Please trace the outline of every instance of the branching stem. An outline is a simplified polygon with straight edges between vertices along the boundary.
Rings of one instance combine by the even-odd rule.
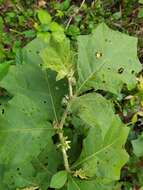
[[[63,130],[64,124],[68,114],[70,103],[73,98],[73,94],[72,83],[72,79],[70,78],[68,79],[69,85],[69,100],[67,104],[67,106],[64,112],[60,122],[58,125],[58,134],[60,142],[62,152],[63,156],[64,164],[66,171],[70,173],[71,172],[69,164],[67,150],[65,145],[66,143],[66,138],[64,136]]]

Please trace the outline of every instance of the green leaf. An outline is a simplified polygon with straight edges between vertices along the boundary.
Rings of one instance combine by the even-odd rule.
[[[0,120],[1,124],[0,131],[1,135],[0,136],[0,150],[1,154],[0,159],[0,165],[3,169],[3,172],[1,174],[3,177],[1,181],[11,189],[18,187],[22,187],[26,185],[31,185],[34,181],[32,176],[33,176],[35,172],[32,166],[31,162],[40,152],[45,146],[47,144],[49,145],[53,143],[51,138],[54,132],[50,123],[46,121],[45,115],[39,114],[39,108],[34,101],[24,95],[19,94],[14,97],[7,105],[1,107],[0,111],[1,113]]]
[[[25,38],[31,38],[35,37],[35,31],[33,30],[25,30],[27,31],[23,31],[22,34],[25,35]]]
[[[66,40],[67,40],[64,33],[62,32],[56,31],[58,32],[54,32],[53,31],[52,36],[55,41],[56,42],[60,44],[61,42],[61,44],[64,43],[62,44],[66,46]],[[68,42],[67,43],[68,45]]]
[[[26,46],[24,47],[23,52],[23,62],[31,64],[31,67],[30,71],[26,71],[31,73],[32,69],[36,68],[37,75],[39,76],[43,76],[42,78],[46,77],[45,78],[47,82],[47,84],[45,84],[45,91],[46,89],[46,85],[48,89],[49,103],[49,107],[53,109],[49,109],[50,112],[49,114],[52,120],[53,117],[55,121],[56,119],[57,116],[59,118],[61,113],[62,113],[59,109],[60,107],[62,111],[61,104],[61,102],[64,97],[64,95],[68,93],[67,85],[67,81],[66,80],[62,80],[58,82],[55,80],[56,76],[56,73],[48,69],[46,72],[41,71],[41,68],[33,66],[32,65],[36,65],[42,67],[43,63],[44,64],[42,59],[40,55],[40,51],[48,46],[49,42],[42,41],[44,40],[40,38],[37,38],[32,41]],[[35,74],[33,80],[31,76],[31,80],[37,81],[38,84],[38,76],[37,79]],[[39,88],[39,92],[42,91],[42,85],[40,90]],[[35,86],[37,85],[35,81]],[[47,92],[45,92],[45,94],[46,96]],[[55,95],[58,93],[58,96]],[[40,73],[42,74],[38,74],[38,72]],[[19,78],[22,76],[18,76]],[[23,76],[24,78],[26,77],[24,76]],[[47,71],[47,74],[44,73],[46,73]],[[52,113],[53,111],[53,114],[50,113]],[[34,73],[34,70],[33,71]],[[44,74],[44,77],[43,75]],[[58,111],[55,111],[56,110]]]
[[[8,73],[1,82],[0,86],[6,89],[13,97],[7,104],[1,105],[0,110],[0,120],[1,124],[0,129],[0,150],[1,154],[0,159],[0,170],[2,171],[0,175],[2,179],[0,184],[4,183],[10,189],[14,189],[17,187],[22,187],[31,185],[39,183],[34,178],[36,170],[32,164],[32,161],[36,159],[36,158],[46,146],[49,152],[53,152],[52,145],[53,147],[52,138],[54,132],[53,128],[49,122],[50,121],[57,121],[61,113],[62,115],[61,102],[65,92],[63,88],[67,81],[63,81],[55,82],[55,73],[48,71],[48,73],[42,71],[38,65],[30,64],[21,65],[11,66]],[[55,94],[58,93],[58,96]],[[50,177],[52,173],[51,171]]]
[[[78,27],[74,25],[70,25],[67,30],[67,32],[66,30],[67,35],[74,37],[78,37],[76,36],[80,34],[80,30],[79,27]]]
[[[65,11],[69,8],[71,0],[65,0],[65,1],[58,3],[55,4],[55,8],[60,10]]]
[[[138,18],[143,18],[143,8],[140,8],[138,14]]]
[[[142,68],[142,67],[137,57],[137,39],[126,35],[116,31],[114,31],[109,28],[102,22],[95,30],[91,35],[85,35],[79,36],[78,41],[78,63],[77,67],[79,79],[78,78],[77,93],[83,92],[93,88],[97,90],[99,89],[111,92],[117,94],[121,91],[123,84],[127,85],[128,89],[134,88],[136,84],[136,75]]]
[[[18,93],[23,94],[27,96],[33,100],[31,101],[35,101],[39,106],[42,106],[42,108],[45,114],[43,115],[47,115],[48,119],[51,120],[53,119],[58,120],[58,118],[62,112],[61,103],[62,99],[67,92],[67,82],[66,80],[62,80],[58,82],[55,81],[56,74],[48,69],[48,73],[41,71],[40,67],[31,64],[31,65],[26,64],[24,65],[11,66],[10,72],[9,73],[0,84],[2,88],[6,88],[12,95],[20,94]],[[58,96],[56,96],[56,93],[58,93]]]
[[[112,15],[113,19],[116,19],[117,20],[121,18],[122,16],[121,12],[119,11],[120,12],[116,12]]]
[[[72,66],[73,59],[71,50],[70,46],[70,42],[67,38],[61,39],[60,38],[56,36],[61,41],[54,40],[56,39],[51,39],[50,43],[47,47],[41,51],[40,55],[43,61],[43,68],[47,69],[48,68],[57,72],[57,80],[59,80],[65,77],[71,73],[72,68],[73,64]]]
[[[56,22],[51,22],[50,27],[51,31],[54,32],[63,32],[64,34],[64,28],[61,26]]]
[[[68,179],[68,181],[67,190],[92,190],[96,189],[95,190],[119,190],[117,189],[116,189],[116,185],[113,183],[103,183],[103,181],[101,180],[91,179],[93,180],[81,180],[70,176]]]
[[[2,80],[2,79],[8,72],[10,65],[9,63],[2,63],[4,64],[0,64],[0,80]]]
[[[28,45],[25,46],[22,51],[23,55],[23,59],[25,63],[33,64],[42,65],[42,60],[39,54],[42,49],[46,48],[46,47],[49,42],[48,38],[49,39],[50,37],[47,35],[45,35],[45,38],[47,38],[47,40],[46,42],[41,36],[36,38],[30,42],[29,41]]]
[[[87,177],[91,177],[96,176],[97,178],[101,178],[106,179],[110,181],[118,180],[120,177],[120,171],[122,167],[128,160],[128,156],[126,152],[123,147],[124,147],[128,134],[129,130],[121,121],[117,115],[115,115],[112,104],[100,95],[95,93],[91,93],[80,97],[75,99],[72,104],[72,109],[73,113],[78,115],[89,127],[89,130],[87,135],[83,142],[83,148],[80,156],[78,160],[73,164],[72,168],[80,168],[83,170]]]
[[[139,0],[139,3],[142,4],[143,4],[143,0]]]
[[[54,175],[53,176],[51,180],[50,187],[53,188],[59,189],[59,188],[63,187],[67,180],[67,171],[60,171]]]
[[[51,145],[50,147],[49,143],[45,148],[38,156],[35,160],[32,161],[32,163],[36,171],[36,175],[35,180],[38,185],[39,183],[39,187],[43,190],[47,190],[49,188],[52,175],[56,173],[57,172],[57,168],[61,165],[62,165],[63,161],[60,152],[56,150],[56,146],[52,144]]]
[[[143,156],[143,133],[142,135],[138,137],[138,139],[132,141],[133,149],[134,154],[138,157],[139,157]]]
[[[49,42],[50,36],[51,36],[50,33],[39,32],[37,35],[37,37],[45,42]]]
[[[50,14],[46,11],[42,9],[41,9],[39,10],[38,11],[38,18],[42,25],[43,24],[50,24],[51,22],[51,18]]]

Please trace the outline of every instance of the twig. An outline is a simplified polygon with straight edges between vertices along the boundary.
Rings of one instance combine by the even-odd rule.
[[[66,26],[66,28],[67,30],[69,26],[74,17],[77,15],[83,6],[85,2],[85,0],[83,0],[80,6],[71,17],[70,17]]]
[[[21,35],[24,33],[18,31],[14,29],[12,29],[10,28],[9,30],[14,33]]]

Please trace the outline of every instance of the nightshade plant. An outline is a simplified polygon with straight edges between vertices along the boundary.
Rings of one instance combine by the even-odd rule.
[[[65,37],[63,30],[47,33],[48,41],[39,36],[27,45],[23,50],[23,58],[22,64],[9,66],[9,71],[6,65],[6,74],[0,82],[0,86],[8,92],[9,96],[8,100],[3,102],[0,108],[0,188],[3,190],[11,190],[29,188],[46,190],[51,188],[65,190],[115,190],[119,188],[120,170],[128,160],[128,155],[124,147],[130,129],[121,121],[120,117],[116,114],[113,102],[105,94],[110,94],[118,97],[123,87],[132,90],[136,85],[136,76],[141,70],[141,65],[137,57],[137,39],[110,29],[103,22],[89,35],[82,35],[78,37],[77,43],[78,47],[76,53],[71,47],[70,40]]]

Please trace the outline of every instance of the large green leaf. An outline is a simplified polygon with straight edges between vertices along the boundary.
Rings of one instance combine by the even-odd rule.
[[[101,178],[111,181],[118,180],[120,176],[120,171],[122,166],[126,163],[128,159],[128,155],[124,149],[124,145],[126,141],[128,134],[129,129],[123,124],[119,118],[114,112],[111,103],[100,95],[95,93],[92,93],[76,98],[75,99],[72,106],[73,113],[77,114],[89,127],[89,131],[86,137],[83,142],[83,149],[79,158],[76,163],[73,164],[72,168],[82,169],[87,177],[91,177],[95,176]]]
[[[137,39],[133,37],[128,36],[117,31],[114,31],[109,28],[102,22],[95,30],[91,35],[79,36],[78,41],[78,63],[77,67],[79,76],[77,88],[77,94],[87,90],[92,89],[91,88],[109,91],[118,95],[124,83],[127,85],[128,89],[134,88],[136,83],[136,75],[142,68],[140,63],[137,57]]]
[[[48,121],[56,121],[62,112],[61,107],[61,102],[63,97],[66,92],[64,88],[66,84],[66,81],[62,80],[58,82],[55,81],[55,73],[48,71],[48,73],[41,71],[40,67],[36,65],[25,64],[23,65],[11,66],[9,72],[3,80],[1,81],[0,86],[6,89],[13,97],[7,104],[1,105],[0,110],[0,124],[1,122],[0,131],[0,168],[1,172],[0,176],[1,180],[0,185],[5,185],[8,189],[12,190],[17,187],[32,186],[37,186],[38,180],[36,181],[34,178],[36,169],[32,164],[32,161],[34,161],[43,149],[47,147],[50,153],[54,152],[52,140],[52,135],[54,135],[54,131],[52,126]],[[54,170],[51,168],[52,171],[50,177],[54,171],[55,174],[55,168]],[[56,162],[54,166],[57,166]],[[46,168],[46,173],[48,173]]]
[[[42,114],[47,116],[49,120],[54,120],[58,118],[62,111],[63,110],[60,111],[61,107],[61,103],[62,99],[67,92],[67,82],[64,80],[58,82],[57,83],[55,79],[57,75],[53,72],[49,70],[47,73],[42,71],[38,66],[30,64],[24,64],[26,65],[22,65],[12,66],[9,73],[0,84],[0,85],[13,95],[19,94],[19,93],[27,96],[32,99],[32,101],[36,102],[37,105],[41,106],[43,110]]]
[[[7,105],[1,107],[0,112],[1,110],[0,123],[1,121],[0,134],[0,164],[3,169],[1,175],[3,175],[3,179],[2,182],[6,184],[10,189],[14,189],[16,187],[20,187],[26,185],[33,185],[32,177],[30,177],[34,175],[34,170],[31,164],[32,159],[34,159],[45,146],[47,144],[52,144],[52,140],[51,138],[54,133],[51,125],[46,119],[45,115],[39,114],[39,106],[34,103],[31,99],[24,95],[19,94],[14,97]]]

